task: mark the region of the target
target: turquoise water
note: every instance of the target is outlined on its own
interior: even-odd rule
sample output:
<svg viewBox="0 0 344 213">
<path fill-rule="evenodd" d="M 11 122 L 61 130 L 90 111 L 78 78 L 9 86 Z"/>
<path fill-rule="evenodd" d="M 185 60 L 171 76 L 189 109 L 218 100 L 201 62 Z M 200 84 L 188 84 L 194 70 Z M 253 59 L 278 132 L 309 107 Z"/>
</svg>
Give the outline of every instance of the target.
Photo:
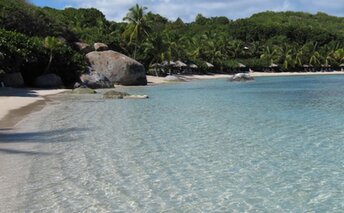
<svg viewBox="0 0 344 213">
<path fill-rule="evenodd" d="M 344 76 L 264 77 L 248 83 L 234 83 L 223 80 L 209 80 L 170 85 L 130 88 L 129 93 L 148 94 L 151 98 L 147 100 L 102 100 L 100 96 L 74 97 L 55 103 L 25 120 L 20 125 L 30 127 L 30 134 L 12 140 L 27 140 L 37 143 L 35 151 L 45 153 L 33 157 L 28 181 L 19 195 L 24 200 L 18 210 L 26 210 L 78 212 L 82 211 L 109 212 L 340 212 L 344 210 Z"/>
</svg>

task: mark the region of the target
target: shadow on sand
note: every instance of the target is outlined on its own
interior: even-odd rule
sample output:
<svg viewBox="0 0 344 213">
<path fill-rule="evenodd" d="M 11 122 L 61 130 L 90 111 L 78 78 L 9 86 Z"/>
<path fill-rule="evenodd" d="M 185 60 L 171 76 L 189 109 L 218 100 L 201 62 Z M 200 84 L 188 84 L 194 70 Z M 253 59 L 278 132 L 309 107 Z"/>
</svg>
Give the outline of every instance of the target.
<svg viewBox="0 0 344 213">
<path fill-rule="evenodd" d="M 28 151 L 24 150 L 10 149 L 0 148 L 0 153 L 9 154 L 15 154 L 32 155 L 39 155 L 44 156 L 51 155 L 53 154 L 48 152 L 44 152 Z"/>
<path fill-rule="evenodd" d="M 4 87 L 6 88 L 0 88 L 0 96 L 8 96 L 25 97 L 38 97 L 37 93 L 31 89 L 29 88 L 8 88 Z"/>
<path fill-rule="evenodd" d="M 72 142 L 78 140 L 82 137 L 81 133 L 88 130 L 87 128 L 68 128 L 66 129 L 62 129 L 49 131 L 35 132 L 11 132 L 11 129 L 0 129 L 0 153 L 11 154 L 37 155 L 51 155 L 52 153 L 43 152 L 39 152 L 28 150 L 22 150 L 16 149 L 12 147 L 8 148 L 8 147 L 5 148 L 1 145 L 5 145 L 21 143 L 43 144 L 54 143 L 65 143 Z"/>
</svg>

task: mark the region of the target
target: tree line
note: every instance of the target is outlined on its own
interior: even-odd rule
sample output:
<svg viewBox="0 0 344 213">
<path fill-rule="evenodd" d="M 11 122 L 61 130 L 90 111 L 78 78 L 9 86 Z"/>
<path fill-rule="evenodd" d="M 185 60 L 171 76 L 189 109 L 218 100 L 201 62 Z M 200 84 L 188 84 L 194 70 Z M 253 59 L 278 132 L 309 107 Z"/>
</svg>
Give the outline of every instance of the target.
<svg viewBox="0 0 344 213">
<path fill-rule="evenodd" d="M 72 48 L 73 42 L 80 41 L 88 43 L 101 42 L 108 44 L 110 48 L 130 56 L 142 63 L 149 70 L 150 65 L 164 61 L 173 61 L 180 60 L 186 63 L 196 64 L 200 70 L 206 70 L 206 61 L 215 66 L 213 71 L 224 72 L 230 72 L 236 69 L 240 63 L 250 67 L 258 69 L 268 67 L 273 64 L 278 65 L 281 71 L 296 71 L 306 67 L 339 67 L 344 61 L 344 18 L 331 16 L 324 13 L 311 14 L 300 12 L 265 12 L 256 14 L 248 18 L 233 21 L 226 17 L 205 17 L 201 14 L 196 15 L 194 22 L 186 23 L 180 18 L 172 21 L 160 15 L 149 12 L 147 8 L 139 5 L 132 6 L 121 22 L 108 21 L 98 9 L 80 9 L 68 8 L 61 10 L 37 7 L 23 0 L 13 0 L 9 1 L 0 1 L 0 53 L 0 72 L 7 72 L 20 71 L 26 76 L 35 76 L 46 71 L 48 65 L 50 70 L 61 75 L 66 83 L 73 81 L 76 76 L 84 71 L 85 67 L 82 54 Z M 48 37 L 59 39 L 54 48 L 49 47 L 45 42 Z"/>
</svg>

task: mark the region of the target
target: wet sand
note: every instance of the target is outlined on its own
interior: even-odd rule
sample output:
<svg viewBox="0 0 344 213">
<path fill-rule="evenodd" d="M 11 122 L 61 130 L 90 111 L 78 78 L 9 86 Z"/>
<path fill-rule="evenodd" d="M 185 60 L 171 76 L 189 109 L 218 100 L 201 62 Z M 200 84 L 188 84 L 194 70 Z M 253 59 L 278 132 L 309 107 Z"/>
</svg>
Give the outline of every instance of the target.
<svg viewBox="0 0 344 213">
<path fill-rule="evenodd" d="M 17 208 L 24 203 L 24 199 L 23 190 L 30 176 L 30 170 L 34 157 L 40 154 L 37 149 L 37 143 L 28 139 L 26 135 L 35 134 L 34 132 L 30 132 L 30 126 L 26 126 L 24 129 L 20 126 L 19 122 L 28 116 L 33 112 L 41 110 L 45 107 L 47 103 L 52 101 L 51 96 L 67 91 L 62 89 L 56 90 L 35 90 L 23 88 L 19 89 L 11 88 L 0 88 L 0 192 L 1 190 L 0 199 L 1 207 L 0 212 L 17 212 Z"/>
<path fill-rule="evenodd" d="M 0 88 L 0 129 L 9 128 L 13 126 L 25 116 L 34 110 L 41 109 L 45 106 L 45 102 L 49 100 L 49 96 L 59 94 L 68 90 L 63 89 L 45 90 L 37 90 L 22 88 L 24 89 L 10 88 Z"/>
</svg>

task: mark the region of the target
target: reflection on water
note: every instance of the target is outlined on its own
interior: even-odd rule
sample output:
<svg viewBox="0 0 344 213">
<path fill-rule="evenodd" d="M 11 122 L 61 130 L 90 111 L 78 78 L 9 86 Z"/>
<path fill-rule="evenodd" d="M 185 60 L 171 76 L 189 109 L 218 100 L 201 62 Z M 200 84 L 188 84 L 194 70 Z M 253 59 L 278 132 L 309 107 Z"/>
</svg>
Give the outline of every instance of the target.
<svg viewBox="0 0 344 213">
<path fill-rule="evenodd" d="M 21 126 L 32 125 L 31 120 L 36 119 L 35 125 L 31 128 L 44 133 L 37 136 L 25 137 L 32 142 L 39 141 L 44 143 L 37 143 L 40 151 L 54 154 L 35 157 L 31 166 L 29 179 L 19 196 L 26 198 L 17 211 L 54 211 L 77 212 L 84 211 L 105 212 L 109 211 L 128 212 L 245 212 L 305 212 L 309 211 L 322 212 L 337 212 L 344 209 L 344 131 L 344 119 L 342 115 L 344 103 L 344 76 L 339 76 L 309 77 L 258 78 L 253 83 L 230 83 L 224 80 L 213 80 L 152 87 L 129 88 L 131 93 L 140 93 L 149 95 L 152 99 L 144 100 L 110 100 L 95 102 L 89 95 L 79 101 L 74 98 L 46 108 L 36 116 L 26 120 Z M 7 136 L 10 142 L 15 142 L 16 138 Z"/>
</svg>

